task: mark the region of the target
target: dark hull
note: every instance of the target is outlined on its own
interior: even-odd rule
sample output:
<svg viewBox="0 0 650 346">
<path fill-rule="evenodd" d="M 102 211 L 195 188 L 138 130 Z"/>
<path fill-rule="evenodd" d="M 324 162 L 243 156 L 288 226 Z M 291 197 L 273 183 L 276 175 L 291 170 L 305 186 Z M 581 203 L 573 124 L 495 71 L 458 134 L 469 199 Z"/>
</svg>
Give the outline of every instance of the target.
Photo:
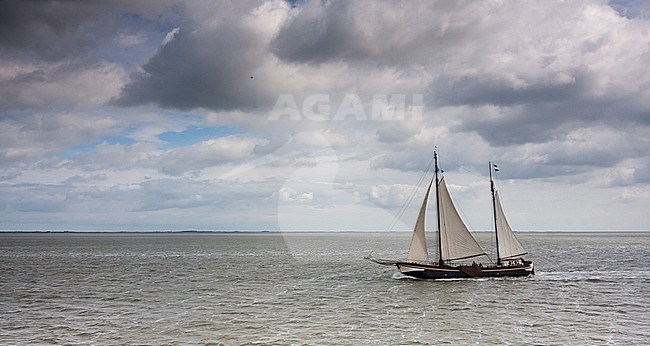
<svg viewBox="0 0 650 346">
<path fill-rule="evenodd" d="M 523 264 L 503 266 L 489 266 L 485 267 L 473 265 L 471 266 L 452 266 L 428 264 L 420 264 L 405 262 L 394 262 L 402 274 L 412 277 L 422 279 L 445 279 L 466 278 L 489 277 L 517 277 L 526 276 L 534 274 L 533 262 L 526 262 Z"/>
</svg>

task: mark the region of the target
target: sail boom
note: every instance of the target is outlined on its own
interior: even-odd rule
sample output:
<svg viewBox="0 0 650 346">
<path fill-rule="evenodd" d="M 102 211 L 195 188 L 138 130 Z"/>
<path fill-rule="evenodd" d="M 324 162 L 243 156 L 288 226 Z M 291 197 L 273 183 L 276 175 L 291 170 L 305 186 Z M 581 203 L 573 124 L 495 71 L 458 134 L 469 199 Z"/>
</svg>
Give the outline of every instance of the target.
<svg viewBox="0 0 650 346">
<path fill-rule="evenodd" d="M 505 260 L 511 259 L 515 257 L 522 256 L 528 254 L 528 252 L 524 252 L 522 253 L 517 254 L 506 256 L 508 257 L 501 257 L 501 259 L 507 259 Z"/>
<path fill-rule="evenodd" d="M 482 253 L 482 254 L 473 255 L 464 257 L 456 258 L 449 258 L 445 260 L 450 261 L 462 260 L 471 258 L 478 257 L 486 255 L 486 253 Z"/>
</svg>

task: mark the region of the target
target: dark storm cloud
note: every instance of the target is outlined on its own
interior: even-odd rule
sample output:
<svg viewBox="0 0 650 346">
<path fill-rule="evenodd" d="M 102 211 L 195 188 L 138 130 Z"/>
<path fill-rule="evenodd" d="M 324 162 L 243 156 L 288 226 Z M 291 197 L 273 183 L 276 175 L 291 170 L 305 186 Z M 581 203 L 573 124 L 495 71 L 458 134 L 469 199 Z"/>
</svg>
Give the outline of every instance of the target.
<svg viewBox="0 0 650 346">
<path fill-rule="evenodd" d="M 571 72 L 571 79 L 562 83 L 544 80 L 538 80 L 526 86 L 518 86 L 500 76 L 494 75 L 488 73 L 477 76 L 439 76 L 428 88 L 428 99 L 433 106 L 451 106 L 466 105 L 473 106 L 490 105 L 505 106 L 543 102 L 561 102 L 581 95 L 588 86 L 587 80 L 588 76 L 581 72 Z"/>
<path fill-rule="evenodd" d="M 17 58 L 54 61 L 84 53 L 97 45 L 103 39 L 112 32 L 114 21 L 113 12 L 109 3 L 97 2 L 55 1 L 1 1 L 0 6 L 0 45 L 3 49 L 3 55 L 10 54 Z"/>
<path fill-rule="evenodd" d="M 354 14 L 351 10 L 351 2 L 343 1 L 336 1 L 332 2 L 313 2 L 305 4 L 301 12 L 282 28 L 272 45 L 277 56 L 287 61 L 294 62 L 306 62 L 319 63 L 334 59 L 354 59 L 364 57 L 370 53 L 364 45 L 366 41 L 354 21 Z"/>
<path fill-rule="evenodd" d="M 572 130 L 587 126 L 604 125 L 620 128 L 634 124 L 645 126 L 650 125 L 650 115 L 646 109 L 633 98 L 624 98 L 617 100 L 608 99 L 604 97 L 600 99 L 581 97 L 565 99 L 561 97 L 556 100 L 549 100 L 545 102 L 530 102 L 525 104 L 499 108 L 500 117 L 491 117 L 482 113 L 481 108 L 477 108 L 473 114 L 463 119 L 462 123 L 455 130 L 474 131 L 490 144 L 496 146 L 505 146 L 529 143 L 543 143 L 561 137 Z M 502 99 L 496 96 L 491 102 L 498 102 Z"/>
<path fill-rule="evenodd" d="M 133 34 L 143 30 L 150 30 L 157 25 L 177 17 L 177 13 L 183 8 L 168 0 L 135 2 L 131 1 L 31 1 L 9 0 L 0 2 L 0 46 L 2 50 L 0 57 L 24 60 L 53 62 L 68 58 L 75 58 L 80 55 L 101 53 L 92 50 L 113 40 L 121 34 Z"/>
<path fill-rule="evenodd" d="M 437 59 L 448 54 L 445 48 L 453 47 L 465 37 L 475 32 L 477 22 L 457 23 L 451 27 L 447 26 L 448 16 L 454 16 L 453 10 L 462 10 L 463 5 L 447 1 L 405 2 L 395 3 L 364 1 L 311 1 L 300 5 L 298 14 L 288 19 L 270 45 L 273 53 L 286 62 L 318 64 L 333 61 L 344 61 L 348 62 L 365 61 L 372 64 L 403 65 L 415 62 L 422 63 Z"/>
<path fill-rule="evenodd" d="M 122 64 L 126 65 L 142 59 L 142 55 L 151 55 L 149 47 L 154 41 L 157 47 L 161 39 L 160 27 L 172 16 L 176 8 L 167 1 L 150 2 L 103 1 L 0 1 L 0 112 L 23 112 L 31 110 L 67 110 L 90 105 L 102 104 L 115 95 L 123 83 L 121 79 L 127 75 Z"/>
<path fill-rule="evenodd" d="M 115 101 L 117 105 L 127 106 L 154 103 L 163 107 L 187 110 L 200 107 L 212 109 L 235 109 L 251 106 L 256 102 L 257 92 L 255 86 L 257 82 L 251 77 L 256 67 L 254 46 L 257 39 L 248 31 L 233 25 L 220 25 L 218 29 L 211 31 L 192 31 L 181 28 L 175 39 L 160 49 L 155 56 L 142 67 L 143 71 L 133 74 L 130 82 L 123 90 L 119 98 Z"/>
<path fill-rule="evenodd" d="M 253 109 L 267 98 L 265 91 L 273 86 L 262 74 L 256 73 L 264 62 L 265 48 L 264 38 L 254 31 L 244 17 L 255 8 L 253 4 L 242 3 L 226 10 L 228 6 L 218 2 L 216 7 L 194 15 L 201 18 L 187 18 L 178 29 L 173 39 L 160 48 L 152 58 L 142 66 L 142 70 L 133 74 L 129 83 L 123 88 L 122 93 L 112 102 L 122 106 L 132 106 L 152 103 L 167 108 L 185 110 L 200 108 L 216 110 Z"/>
</svg>

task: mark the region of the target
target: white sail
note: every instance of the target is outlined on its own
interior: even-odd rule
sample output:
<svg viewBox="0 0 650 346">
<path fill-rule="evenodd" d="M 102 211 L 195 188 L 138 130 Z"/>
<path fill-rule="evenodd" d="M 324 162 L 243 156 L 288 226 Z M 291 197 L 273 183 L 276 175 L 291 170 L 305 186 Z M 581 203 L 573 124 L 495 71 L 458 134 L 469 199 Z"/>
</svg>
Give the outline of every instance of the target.
<svg viewBox="0 0 650 346">
<path fill-rule="evenodd" d="M 499 192 L 495 192 L 495 209 L 497 229 L 498 246 L 499 252 L 498 256 L 502 259 L 506 259 L 526 254 L 527 252 L 515 236 L 504 214 L 498 193 Z"/>
<path fill-rule="evenodd" d="M 425 227 L 426 209 L 430 191 L 432 186 L 433 179 L 427 190 L 415 225 L 409 250 L 407 257 L 407 261 L 424 262 L 428 261 L 428 254 L 425 236 Z"/>
<path fill-rule="evenodd" d="M 473 237 L 459 215 L 453 203 L 445 182 L 443 177 L 439 183 L 438 210 L 440 217 L 440 244 L 441 258 L 444 260 L 453 260 L 464 259 L 484 255 L 484 251 Z"/>
</svg>

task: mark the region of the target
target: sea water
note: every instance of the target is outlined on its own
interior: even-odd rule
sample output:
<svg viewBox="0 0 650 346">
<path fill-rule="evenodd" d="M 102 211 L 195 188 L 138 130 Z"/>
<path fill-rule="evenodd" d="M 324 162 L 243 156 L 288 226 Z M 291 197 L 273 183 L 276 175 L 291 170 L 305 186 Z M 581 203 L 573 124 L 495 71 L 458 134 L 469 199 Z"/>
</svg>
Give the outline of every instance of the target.
<svg viewBox="0 0 650 346">
<path fill-rule="evenodd" d="M 530 253 L 526 258 L 535 261 L 536 275 L 528 277 L 431 281 L 413 280 L 399 274 L 394 267 L 380 266 L 362 258 L 372 251 L 382 258 L 404 258 L 411 234 L 407 233 L 323 233 L 184 233 L 162 234 L 0 233 L 0 343 L 4 345 L 49 344 L 139 344 L 293 345 L 648 345 L 650 339 L 650 233 L 522 233 L 517 236 Z M 490 244 L 490 234 L 477 234 L 481 243 Z"/>
</svg>

